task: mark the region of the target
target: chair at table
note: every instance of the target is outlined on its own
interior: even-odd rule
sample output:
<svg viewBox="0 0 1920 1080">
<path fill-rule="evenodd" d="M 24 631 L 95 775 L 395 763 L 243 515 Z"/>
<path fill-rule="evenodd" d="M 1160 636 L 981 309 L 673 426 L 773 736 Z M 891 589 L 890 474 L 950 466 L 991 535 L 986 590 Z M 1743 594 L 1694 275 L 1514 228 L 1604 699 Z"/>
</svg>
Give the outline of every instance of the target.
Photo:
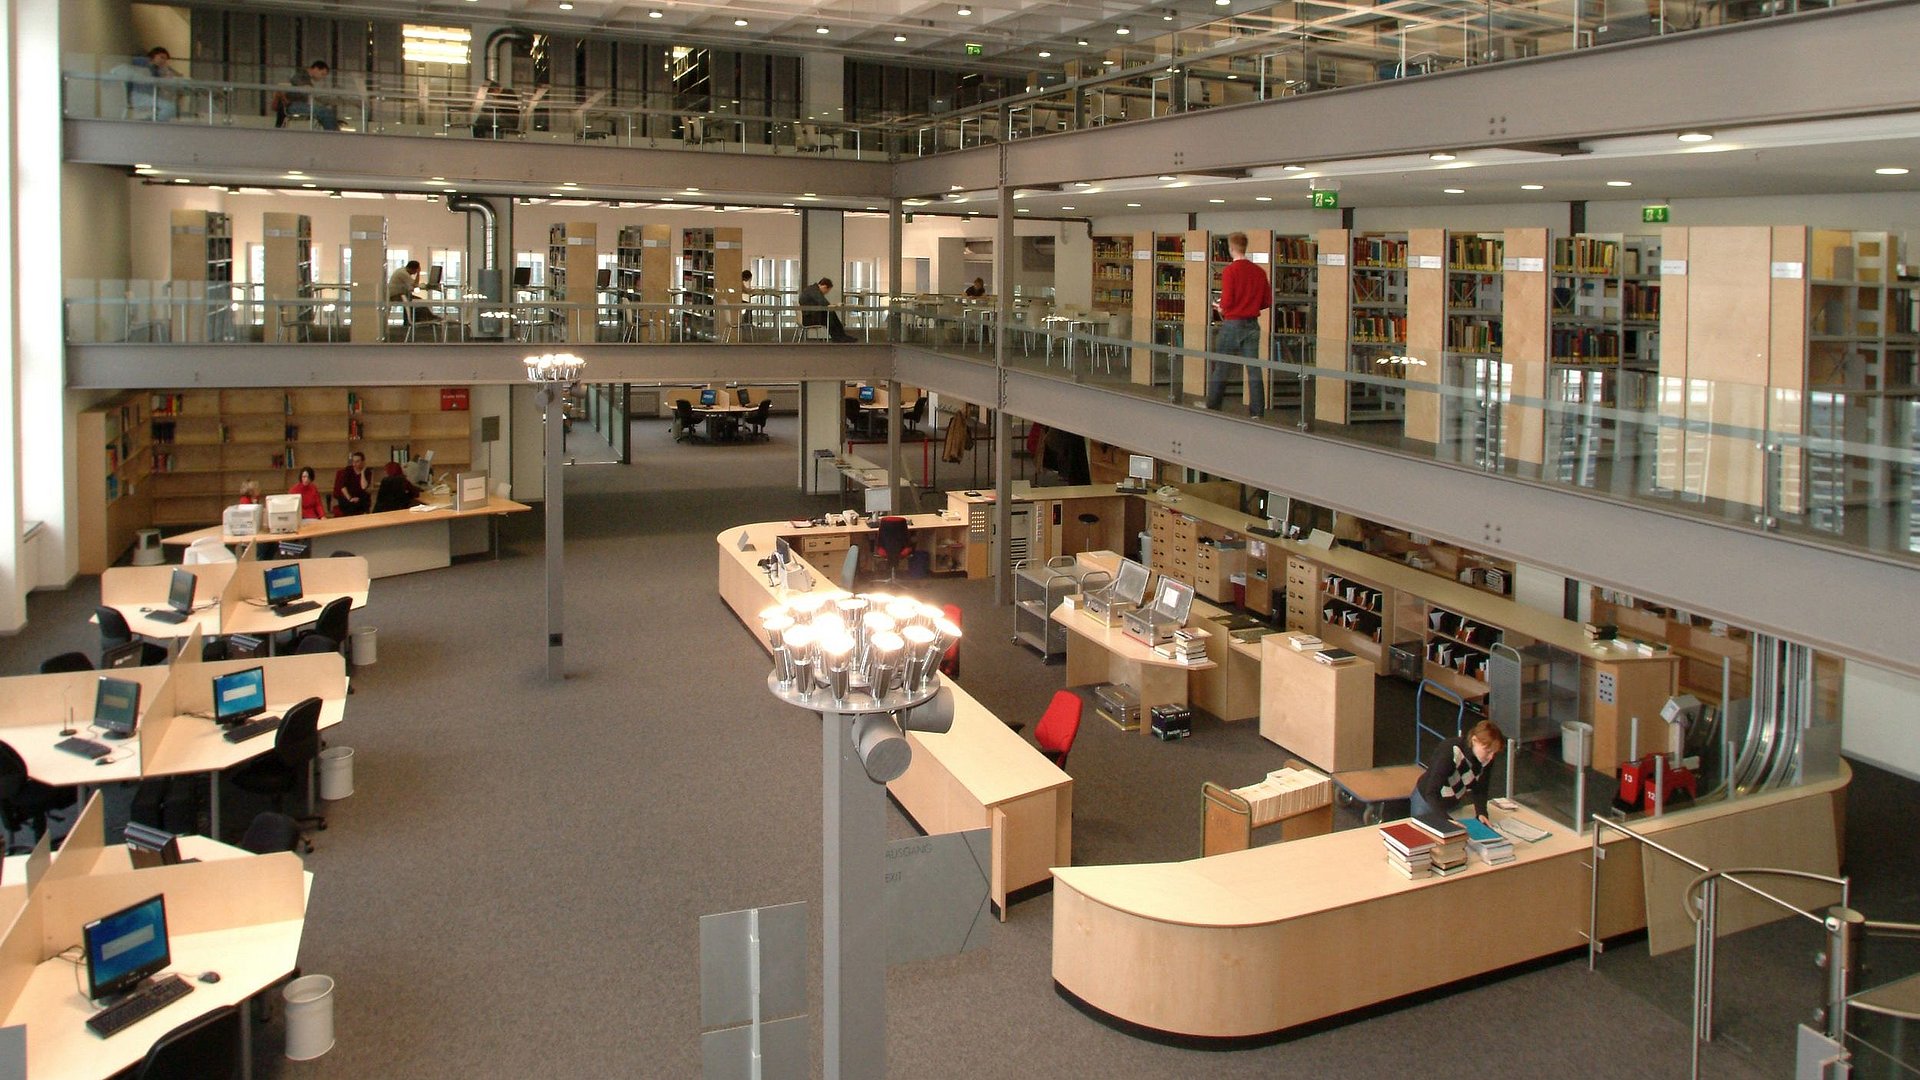
<svg viewBox="0 0 1920 1080">
<path fill-rule="evenodd" d="M 902 413 L 901 421 L 904 429 L 908 431 L 918 432 L 919 426 L 925 421 L 928 408 L 929 397 L 923 393 L 915 399 L 911 407 Z"/>
<path fill-rule="evenodd" d="M 239 842 L 240 847 L 254 854 L 265 854 L 294 851 L 300 845 L 300 830 L 296 820 L 284 814 L 271 811 L 262 811 L 252 821 Z"/>
<path fill-rule="evenodd" d="M 676 398 L 673 403 L 674 411 L 674 441 L 685 441 L 700 442 L 705 441 L 696 433 L 700 420 L 693 411 L 691 403 L 685 398 Z"/>
<path fill-rule="evenodd" d="M 771 400 L 763 399 L 757 405 L 754 412 L 745 415 L 742 419 L 742 423 L 753 430 L 755 437 L 763 441 L 768 439 L 767 426 L 769 421 L 772 404 Z"/>
<path fill-rule="evenodd" d="M 881 519 L 877 527 L 873 548 L 875 560 L 885 560 L 888 582 L 895 582 L 899 561 L 912 555 L 914 551 L 909 524 L 906 518 L 898 516 L 886 516 Z"/>
<path fill-rule="evenodd" d="M 327 602 L 313 622 L 286 632 L 277 639 L 276 644 L 284 652 L 298 652 L 307 639 L 317 637 L 329 640 L 336 651 L 350 640 L 350 627 L 351 597 L 341 596 Z"/>
<path fill-rule="evenodd" d="M 100 649 L 102 653 L 117 647 L 128 644 L 134 638 L 125 617 L 113 607 L 101 605 L 96 607 L 95 616 L 98 625 Z"/>
<path fill-rule="evenodd" d="M 159 1038 L 133 1073 L 134 1080 L 228 1080 L 241 1074 L 242 1024 L 246 1021 L 238 1006 L 221 1006 L 184 1023 Z"/>
<path fill-rule="evenodd" d="M 47 831 L 49 812 L 72 805 L 71 792 L 32 780 L 23 759 L 14 748 L 0 741 L 0 822 L 9 835 L 29 824 L 35 841 Z"/>
<path fill-rule="evenodd" d="M 42 662 L 39 668 L 40 674 L 80 672 L 94 670 L 94 664 L 86 654 L 81 652 L 67 652 L 49 658 Z"/>
<path fill-rule="evenodd" d="M 1063 768 L 1081 725 L 1083 706 L 1081 699 L 1069 691 L 1062 690 L 1056 692 L 1033 734 L 1043 754 L 1057 766 Z"/>
<path fill-rule="evenodd" d="M 236 769 L 227 778 L 234 786 L 248 793 L 272 797 L 274 812 L 281 812 L 285 797 L 308 781 L 309 807 L 312 795 L 310 775 L 321 746 L 318 727 L 322 706 L 320 697 L 308 697 L 286 710 L 271 750 Z M 326 829 L 326 821 L 322 814 L 295 819 L 305 828 Z M 312 842 L 302 837 L 305 852 L 312 852 Z"/>
</svg>

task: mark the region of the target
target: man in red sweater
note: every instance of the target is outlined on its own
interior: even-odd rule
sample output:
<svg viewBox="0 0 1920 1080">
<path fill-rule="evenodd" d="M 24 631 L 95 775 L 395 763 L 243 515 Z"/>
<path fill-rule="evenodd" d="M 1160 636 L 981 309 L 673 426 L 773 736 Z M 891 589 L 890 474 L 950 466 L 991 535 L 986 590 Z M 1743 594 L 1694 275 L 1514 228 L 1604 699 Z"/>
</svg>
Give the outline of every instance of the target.
<svg viewBox="0 0 1920 1080">
<path fill-rule="evenodd" d="M 1259 314 L 1271 305 L 1272 287 L 1266 271 L 1246 257 L 1248 239 L 1246 233 L 1235 231 L 1226 240 L 1233 260 L 1223 271 L 1220 298 L 1214 307 L 1222 319 L 1214 335 L 1212 352 L 1252 358 L 1258 356 Z M 1205 407 L 1214 411 L 1221 408 L 1227 381 L 1235 365 L 1227 362 L 1208 360 Z M 1263 416 L 1265 407 L 1264 370 L 1245 367 L 1249 388 L 1249 414 L 1256 418 Z"/>
</svg>

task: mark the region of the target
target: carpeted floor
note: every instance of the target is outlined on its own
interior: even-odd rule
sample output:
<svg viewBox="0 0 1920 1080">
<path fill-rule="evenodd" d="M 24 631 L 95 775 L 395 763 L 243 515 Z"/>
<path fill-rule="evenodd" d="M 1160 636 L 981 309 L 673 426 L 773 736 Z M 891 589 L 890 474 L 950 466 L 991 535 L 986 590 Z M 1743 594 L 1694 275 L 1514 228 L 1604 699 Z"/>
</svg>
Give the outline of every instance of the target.
<svg viewBox="0 0 1920 1080">
<path fill-rule="evenodd" d="M 568 470 L 568 680 L 556 686 L 544 678 L 544 578 L 538 512 L 509 521 L 502 557 L 379 582 L 355 624 L 379 627 L 378 664 L 359 670 L 346 722 L 332 740 L 356 748 L 356 795 L 327 807 L 331 822 L 307 863 L 317 875 L 301 964 L 338 980 L 336 1049 L 311 1064 L 279 1060 L 277 1029 L 258 1039 L 259 1075 L 270 1077 L 695 1077 L 700 1068 L 697 918 L 706 913 L 820 897 L 818 728 L 764 691 L 765 654 L 715 594 L 713 535 L 728 525 L 839 508 L 794 492 L 793 419 L 775 417 L 772 443 L 756 446 L 673 445 L 663 423 L 638 423 L 632 466 L 582 464 Z M 1141 1042 L 1086 1018 L 1054 993 L 1049 976 L 1051 898 L 1023 901 L 978 952 L 897 967 L 889 975 L 890 1072 L 897 1077 L 1393 1077 L 1459 1066 L 1481 1077 L 1639 1077 L 1684 1075 L 1688 1056 L 1684 968 L 1631 962 L 1628 944 L 1590 975 L 1582 959 L 1556 962 L 1258 1048 L 1213 1053 Z M 1202 778 L 1251 779 L 1279 762 L 1250 724 L 1203 723 L 1194 739 L 1170 745 L 1118 732 L 1091 716 L 1073 753 L 1076 863 L 1188 858 L 1199 846 L 1195 791 Z M 1009 643 L 1010 613 L 993 605 L 990 582 L 938 581 L 923 591 L 966 609 L 962 682 L 996 714 L 1033 720 L 1062 681 L 1060 669 Z M 32 597 L 30 631 L 0 643 L 0 673 L 28 673 L 48 654 L 95 647 L 86 618 L 99 592 L 94 578 Z M 1873 887 L 1889 855 L 1866 843 L 1853 852 L 1875 918 L 1913 916 L 1915 870 L 1885 867 L 1889 888 Z M 1706 1056 L 1714 1077 L 1780 1076 L 1791 1067 L 1772 1038 L 1717 1043 Z M 1912 800 L 1913 784 L 1866 769 L 1854 799 L 1884 813 Z M 1722 979 L 1805 966 L 1805 954 L 1727 962 Z M 1528 914 L 1519 906 L 1434 933 L 1493 933 Z M 1793 1019 L 1768 1008 L 1765 1031 L 1789 1039 Z M 1751 1008 L 1730 988 L 1723 1011 Z M 912 827 L 895 811 L 896 836 Z"/>
</svg>

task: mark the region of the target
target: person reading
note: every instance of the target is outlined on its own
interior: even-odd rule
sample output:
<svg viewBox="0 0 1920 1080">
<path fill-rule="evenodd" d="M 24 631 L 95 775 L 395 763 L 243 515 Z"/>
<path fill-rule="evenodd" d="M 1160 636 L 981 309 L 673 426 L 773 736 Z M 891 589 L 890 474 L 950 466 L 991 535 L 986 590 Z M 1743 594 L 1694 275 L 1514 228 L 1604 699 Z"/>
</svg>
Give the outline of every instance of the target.
<svg viewBox="0 0 1920 1080">
<path fill-rule="evenodd" d="M 858 340 L 846 333 L 844 326 L 838 315 L 832 309 L 827 295 L 832 289 L 834 284 L 831 279 L 824 277 L 802 289 L 799 295 L 798 303 L 801 308 L 801 322 L 803 326 L 826 326 L 830 340 L 837 342 L 852 342 Z"/>
<path fill-rule="evenodd" d="M 1411 816 L 1419 817 L 1433 812 L 1451 816 L 1464 799 L 1471 795 L 1476 816 L 1483 823 L 1491 825 L 1487 812 L 1487 799 L 1493 759 L 1505 748 L 1506 738 L 1492 721 L 1482 720 L 1465 736 L 1448 739 L 1439 746 L 1428 762 L 1411 798 Z"/>
</svg>

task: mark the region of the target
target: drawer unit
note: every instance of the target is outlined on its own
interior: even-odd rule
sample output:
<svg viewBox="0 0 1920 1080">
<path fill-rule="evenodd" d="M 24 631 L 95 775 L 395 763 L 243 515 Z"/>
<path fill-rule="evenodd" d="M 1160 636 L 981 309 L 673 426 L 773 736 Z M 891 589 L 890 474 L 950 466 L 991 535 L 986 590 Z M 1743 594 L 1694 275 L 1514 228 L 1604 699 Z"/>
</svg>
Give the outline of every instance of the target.
<svg viewBox="0 0 1920 1080">
<path fill-rule="evenodd" d="M 821 556 L 830 556 L 845 552 L 851 545 L 850 534 L 836 533 L 800 537 L 799 545 L 800 552 L 803 558 L 811 559 Z"/>
<path fill-rule="evenodd" d="M 1316 600 L 1317 576 L 1313 565 L 1301 559 L 1289 557 L 1286 563 L 1286 626 L 1288 630 L 1313 633 L 1317 625 Z"/>
</svg>

